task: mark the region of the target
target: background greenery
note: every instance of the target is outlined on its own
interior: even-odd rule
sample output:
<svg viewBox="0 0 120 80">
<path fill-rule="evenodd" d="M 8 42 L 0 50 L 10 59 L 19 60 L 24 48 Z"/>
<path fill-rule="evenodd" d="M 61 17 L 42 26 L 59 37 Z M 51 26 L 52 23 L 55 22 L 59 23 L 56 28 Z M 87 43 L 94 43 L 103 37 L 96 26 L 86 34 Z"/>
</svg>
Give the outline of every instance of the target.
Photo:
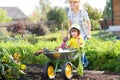
<svg viewBox="0 0 120 80">
<path fill-rule="evenodd" d="M 12 20 L 9 16 L 8 18 L 6 11 L 1 9 L 0 7 L 0 22 L 10 22 Z"/>
<path fill-rule="evenodd" d="M 120 62 L 119 64 L 120 56 L 120 41 L 115 39 L 117 38 L 115 36 L 113 33 L 109 33 L 102 31 L 93 31 L 92 34 L 92 38 L 86 42 L 85 47 L 86 54 L 88 59 L 90 62 L 90 63 L 88 67 L 89 69 L 100 70 L 112 71 L 119 72 L 120 70 Z M 0 45 L 0 52 L 3 53 L 5 52 L 2 50 L 6 49 L 7 52 L 12 55 L 17 52 L 20 53 L 21 57 L 20 56 L 20 61 L 25 64 L 44 64 L 50 60 L 44 55 L 43 54 L 38 56 L 34 56 L 34 54 L 35 52 L 41 50 L 39 49 L 48 48 L 50 50 L 54 50 L 56 46 L 59 46 L 61 44 L 62 40 L 62 36 L 59 31 L 58 33 L 52 33 L 48 35 L 44 36 L 34 37 L 33 36 L 31 40 L 27 39 L 27 36 L 24 40 L 24 38 L 21 40 L 12 40 L 7 41 L 1 40 Z M 51 38 L 56 38 L 56 39 L 51 41 Z M 35 38 L 37 39 L 36 43 L 33 38 Z M 34 41 L 34 45 L 33 43 Z"/>
</svg>

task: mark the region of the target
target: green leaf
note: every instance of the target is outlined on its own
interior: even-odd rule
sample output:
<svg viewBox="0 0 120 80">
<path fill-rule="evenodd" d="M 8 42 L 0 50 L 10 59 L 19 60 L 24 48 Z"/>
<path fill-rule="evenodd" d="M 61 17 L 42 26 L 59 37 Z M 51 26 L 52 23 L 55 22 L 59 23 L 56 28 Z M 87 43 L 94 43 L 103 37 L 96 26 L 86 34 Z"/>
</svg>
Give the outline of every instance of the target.
<svg viewBox="0 0 120 80">
<path fill-rule="evenodd" d="M 81 77 L 83 74 L 83 65 L 80 63 L 79 62 L 77 69 L 77 75 L 78 73 Z"/>
</svg>

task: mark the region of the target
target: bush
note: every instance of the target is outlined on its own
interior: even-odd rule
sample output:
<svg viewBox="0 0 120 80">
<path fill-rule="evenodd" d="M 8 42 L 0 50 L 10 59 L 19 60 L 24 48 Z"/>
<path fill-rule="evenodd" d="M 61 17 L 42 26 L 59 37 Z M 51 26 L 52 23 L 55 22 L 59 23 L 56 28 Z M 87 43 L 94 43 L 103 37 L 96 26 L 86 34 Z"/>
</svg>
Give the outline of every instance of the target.
<svg viewBox="0 0 120 80">
<path fill-rule="evenodd" d="M 10 22 L 12 20 L 9 16 L 8 18 L 6 11 L 0 8 L 0 22 Z"/>
<path fill-rule="evenodd" d="M 100 25 L 98 21 L 92 19 L 90 20 L 91 22 L 91 29 L 92 31 L 96 30 L 100 30 Z"/>
<path fill-rule="evenodd" d="M 22 64 L 19 60 L 20 54 L 19 53 L 15 53 L 13 56 L 10 54 L 8 52 L 5 48 L 0 48 L 1 49 L 0 52 L 0 73 L 2 76 L 0 78 L 1 79 L 3 80 L 4 78 L 7 79 L 15 79 L 15 80 L 19 78 L 21 74 L 26 74 L 22 71 L 25 69 L 26 69 L 26 65 Z"/>
<path fill-rule="evenodd" d="M 120 67 L 118 61 L 120 58 L 119 54 L 120 55 L 119 49 L 120 51 L 120 41 L 104 41 L 100 39 L 94 38 L 93 38 L 87 42 L 86 45 L 86 53 L 90 62 L 89 67 L 90 68 L 92 69 L 99 70 L 112 71 L 119 72 L 120 70 L 118 70 Z"/>
<path fill-rule="evenodd" d="M 31 33 L 36 35 L 39 36 L 44 35 L 49 32 L 49 30 L 45 24 L 41 22 L 36 22 L 38 23 L 31 23 L 28 25 L 27 26 L 27 30 L 31 32 Z"/>
</svg>

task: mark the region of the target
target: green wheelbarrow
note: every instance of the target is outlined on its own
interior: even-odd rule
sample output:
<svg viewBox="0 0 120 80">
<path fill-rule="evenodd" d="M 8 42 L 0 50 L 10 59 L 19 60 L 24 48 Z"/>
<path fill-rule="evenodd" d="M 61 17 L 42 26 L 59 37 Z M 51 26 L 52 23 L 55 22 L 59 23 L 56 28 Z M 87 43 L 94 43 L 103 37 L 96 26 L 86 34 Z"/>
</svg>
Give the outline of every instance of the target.
<svg viewBox="0 0 120 80">
<path fill-rule="evenodd" d="M 68 80 L 72 78 L 73 74 L 73 69 L 75 68 L 76 70 L 76 67 L 72 64 L 71 60 L 74 58 L 72 57 L 76 55 L 76 50 L 64 50 L 60 52 L 56 51 L 49 51 L 48 49 L 44 49 L 44 55 L 48 57 L 50 60 L 50 62 L 46 63 L 43 68 L 43 75 L 45 79 L 54 79 L 56 75 L 56 72 L 61 72 L 61 76 L 66 80 Z"/>
</svg>

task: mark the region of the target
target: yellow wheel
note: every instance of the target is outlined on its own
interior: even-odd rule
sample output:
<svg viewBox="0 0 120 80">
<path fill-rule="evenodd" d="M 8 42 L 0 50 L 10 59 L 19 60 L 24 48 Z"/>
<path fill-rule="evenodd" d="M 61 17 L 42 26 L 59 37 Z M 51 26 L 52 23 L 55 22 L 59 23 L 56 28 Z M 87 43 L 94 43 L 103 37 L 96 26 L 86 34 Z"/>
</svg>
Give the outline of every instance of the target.
<svg viewBox="0 0 120 80">
<path fill-rule="evenodd" d="M 71 79 L 71 78 L 73 74 L 73 70 L 72 65 L 70 62 L 67 62 L 63 64 L 62 68 L 62 72 L 61 73 L 62 77 L 66 80 Z"/>
<path fill-rule="evenodd" d="M 53 64 L 51 63 L 47 63 L 44 67 L 43 72 L 44 78 L 47 79 L 51 79 L 55 78 L 55 73 L 54 69 L 55 69 Z"/>
</svg>

